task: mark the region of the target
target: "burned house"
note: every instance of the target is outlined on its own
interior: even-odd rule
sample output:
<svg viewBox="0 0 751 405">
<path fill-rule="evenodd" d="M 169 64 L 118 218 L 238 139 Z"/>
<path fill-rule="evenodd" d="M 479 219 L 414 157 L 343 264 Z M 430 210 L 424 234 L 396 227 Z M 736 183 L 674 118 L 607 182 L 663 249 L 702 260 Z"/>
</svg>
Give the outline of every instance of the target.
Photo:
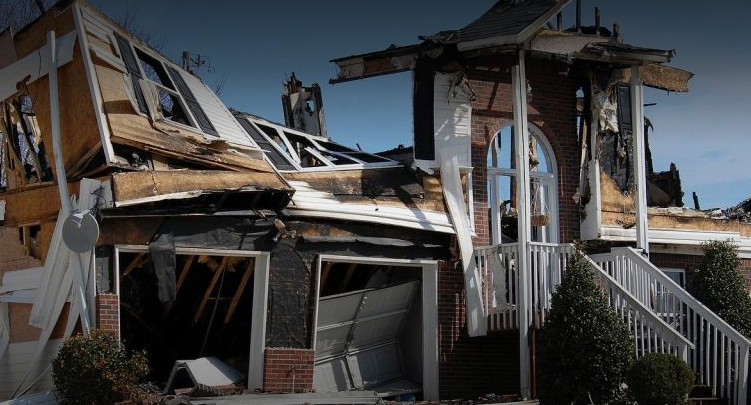
<svg viewBox="0 0 751 405">
<path fill-rule="evenodd" d="M 147 350 L 152 379 L 171 391 L 187 388 L 186 369 L 199 365 L 239 371 L 241 389 L 277 392 L 338 391 L 365 388 L 438 397 L 437 352 L 437 263 L 450 258 L 451 239 L 455 231 L 444 206 L 441 185 L 436 176 L 419 176 L 395 160 L 345 147 L 326 137 L 320 94 L 292 81 L 285 95 L 291 113 L 306 114 L 309 101 L 316 110 L 315 120 L 284 126 L 250 114 L 232 113 L 200 79 L 184 70 L 83 1 L 62 1 L 12 37 L 0 54 L 2 93 L 2 234 L 0 256 L 0 398 L 52 388 L 48 364 L 66 337 L 98 328 L 115 330 L 128 348 Z"/>
<path fill-rule="evenodd" d="M 466 27 L 422 38 L 420 43 L 336 59 L 339 73 L 334 83 L 400 72 L 413 74 L 414 145 L 375 155 L 339 144 L 326 130 L 319 86 L 304 87 L 294 76 L 284 85 L 285 126 L 248 112 L 230 111 L 199 78 L 180 68 L 82 0 L 62 1 L 12 37 L 0 51 L 0 133 L 0 399 L 52 388 L 48 365 L 65 338 L 97 327 L 115 331 L 128 348 L 147 350 L 153 380 L 172 392 L 191 385 L 183 371 L 192 367 L 233 368 L 231 381 L 247 391 L 332 393 L 362 390 L 385 396 L 413 394 L 426 400 L 495 392 L 534 398 L 534 339 L 577 238 L 590 242 L 590 265 L 633 330 L 638 354 L 657 351 L 674 353 L 691 365 L 701 381 L 735 403 L 745 403 L 750 342 L 687 294 L 681 286 L 703 240 L 735 238 L 746 256 L 751 245 L 747 224 L 715 219 L 700 211 L 682 209 L 678 169 L 656 174 L 648 163 L 641 86 L 686 92 L 690 73 L 667 66 L 674 51 L 642 48 L 623 43 L 616 27 L 563 27 L 561 12 L 571 1 L 501 1 Z"/>
</svg>

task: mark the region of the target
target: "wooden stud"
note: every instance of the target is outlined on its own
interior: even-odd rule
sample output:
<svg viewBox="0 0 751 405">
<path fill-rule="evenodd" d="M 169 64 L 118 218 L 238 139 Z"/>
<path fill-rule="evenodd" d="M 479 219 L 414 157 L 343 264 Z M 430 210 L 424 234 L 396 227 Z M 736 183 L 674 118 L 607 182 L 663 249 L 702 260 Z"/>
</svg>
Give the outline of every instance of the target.
<svg viewBox="0 0 751 405">
<path fill-rule="evenodd" d="M 120 280 L 121 279 L 129 275 L 130 271 L 131 272 L 145 261 L 144 259 L 146 255 L 146 252 L 142 253 L 139 253 L 133 260 L 122 272 L 120 276 Z"/>
<path fill-rule="evenodd" d="M 355 269 L 357 265 L 357 263 L 351 263 L 346 272 L 345 276 L 341 281 L 339 287 L 339 291 L 340 293 L 344 292 L 347 286 L 351 279 Z"/>
<path fill-rule="evenodd" d="M 246 267 L 245 272 L 242 277 L 241 281 L 230 303 L 226 314 L 224 320 L 225 325 L 229 323 L 244 291 L 251 275 L 253 274 L 254 268 L 254 263 L 255 259 L 249 259 Z"/>
<path fill-rule="evenodd" d="M 325 285 L 331 269 L 333 265 L 333 262 L 326 262 L 326 264 L 321 275 L 320 283 L 320 287 L 318 287 L 322 290 Z"/>
<path fill-rule="evenodd" d="M 186 259 L 186 260 L 182 270 L 179 277 L 176 287 L 176 297 L 179 292 L 187 276 L 187 274 L 196 256 L 192 255 Z"/>
<path fill-rule="evenodd" d="M 215 272 L 211 282 L 205 292 L 201 302 L 194 318 L 194 323 L 198 323 L 200 319 L 205 308 L 206 304 L 210 298 L 214 288 L 224 270 L 225 267 L 229 259 L 229 256 L 224 256 L 219 267 Z"/>
</svg>

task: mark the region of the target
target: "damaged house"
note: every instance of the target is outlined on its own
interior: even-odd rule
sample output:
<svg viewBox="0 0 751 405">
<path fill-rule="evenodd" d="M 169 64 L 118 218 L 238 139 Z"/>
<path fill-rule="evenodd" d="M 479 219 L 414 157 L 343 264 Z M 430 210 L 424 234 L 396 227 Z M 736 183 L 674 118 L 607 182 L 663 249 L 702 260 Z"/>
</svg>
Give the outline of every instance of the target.
<svg viewBox="0 0 751 405">
<path fill-rule="evenodd" d="M 414 145 L 374 155 L 336 143 L 327 133 L 320 89 L 290 78 L 282 96 L 286 125 L 227 108 L 203 82 L 131 35 L 83 0 L 63 0 L 18 33 L 3 32 L 0 69 L 0 399 L 52 388 L 48 365 L 65 338 L 97 328 L 116 330 L 126 347 L 148 351 L 152 379 L 174 393 L 201 383 L 183 373 L 192 367 L 233 369 L 231 383 L 248 391 L 333 393 L 365 389 L 386 397 L 410 392 L 423 399 L 451 398 L 495 392 L 535 398 L 535 339 L 576 239 L 589 241 L 591 263 L 614 307 L 632 329 L 638 354 L 669 351 L 688 363 L 704 383 L 735 404 L 745 403 L 750 342 L 687 294 L 681 286 L 700 254 L 700 241 L 732 237 L 751 258 L 751 233 L 746 223 L 716 219 L 698 210 L 684 210 L 677 168 L 656 174 L 650 165 L 642 86 L 685 92 L 691 73 L 667 66 L 674 52 L 623 44 L 618 27 L 563 27 L 561 11 L 572 2 L 551 0 L 501 1 L 466 27 L 421 38 L 421 43 L 335 59 L 339 72 L 333 83 L 407 71 L 413 76 Z"/>
</svg>

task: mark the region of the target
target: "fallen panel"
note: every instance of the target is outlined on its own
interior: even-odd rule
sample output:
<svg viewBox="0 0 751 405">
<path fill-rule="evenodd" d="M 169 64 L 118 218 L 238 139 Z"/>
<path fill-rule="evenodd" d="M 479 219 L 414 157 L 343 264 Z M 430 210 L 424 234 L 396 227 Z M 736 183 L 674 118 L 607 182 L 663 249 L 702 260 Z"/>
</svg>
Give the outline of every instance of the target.
<svg viewBox="0 0 751 405">
<path fill-rule="evenodd" d="M 165 387 L 165 393 L 170 393 L 177 389 L 189 388 L 193 388 L 201 386 L 212 387 L 225 387 L 240 384 L 244 382 L 244 376 L 239 372 L 220 360 L 214 357 L 205 357 L 192 360 L 179 360 L 175 364 Z"/>
<path fill-rule="evenodd" d="M 376 387 L 387 382 L 404 378 L 405 372 L 402 363 L 402 356 L 398 339 L 410 311 L 414 296 L 420 285 L 419 280 L 374 290 L 363 290 L 321 298 L 319 304 L 319 315 L 317 328 L 316 361 L 314 376 L 314 388 L 320 392 L 333 392 Z"/>
</svg>

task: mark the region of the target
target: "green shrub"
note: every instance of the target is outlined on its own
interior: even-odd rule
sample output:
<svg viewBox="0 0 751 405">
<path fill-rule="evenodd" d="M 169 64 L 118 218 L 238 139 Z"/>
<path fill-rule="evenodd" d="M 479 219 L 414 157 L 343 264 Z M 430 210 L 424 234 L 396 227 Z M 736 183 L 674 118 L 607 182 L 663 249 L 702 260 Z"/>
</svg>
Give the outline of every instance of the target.
<svg viewBox="0 0 751 405">
<path fill-rule="evenodd" d="M 140 401 L 141 393 L 137 383 L 149 372 L 145 355 L 141 353 L 131 353 L 121 345 L 113 332 L 94 329 L 87 338 L 79 335 L 67 339 L 53 361 L 52 377 L 57 390 L 57 396 L 62 404 L 96 404 L 107 405 L 126 400 Z"/>
<path fill-rule="evenodd" d="M 644 356 L 635 362 L 628 374 L 627 380 L 629 396 L 641 405 L 681 405 L 686 403 L 695 378 L 694 373 L 688 365 L 673 355 L 658 353 L 652 353 Z"/>
<path fill-rule="evenodd" d="M 633 360 L 633 345 L 629 331 L 610 308 L 608 302 L 595 282 L 594 275 L 581 254 L 577 253 L 569 263 L 559 286 L 553 295 L 550 312 L 540 333 L 537 357 L 539 373 L 537 382 L 539 398 L 543 404 L 590 404 L 590 399 L 597 404 L 610 402 L 622 396 L 622 384 Z"/>
<path fill-rule="evenodd" d="M 704 256 L 697 266 L 693 275 L 689 281 L 688 290 L 691 294 L 733 327 L 746 336 L 751 338 L 751 298 L 746 288 L 745 278 L 737 270 L 741 262 L 735 245 L 729 241 L 713 241 L 703 244 Z"/>
</svg>

